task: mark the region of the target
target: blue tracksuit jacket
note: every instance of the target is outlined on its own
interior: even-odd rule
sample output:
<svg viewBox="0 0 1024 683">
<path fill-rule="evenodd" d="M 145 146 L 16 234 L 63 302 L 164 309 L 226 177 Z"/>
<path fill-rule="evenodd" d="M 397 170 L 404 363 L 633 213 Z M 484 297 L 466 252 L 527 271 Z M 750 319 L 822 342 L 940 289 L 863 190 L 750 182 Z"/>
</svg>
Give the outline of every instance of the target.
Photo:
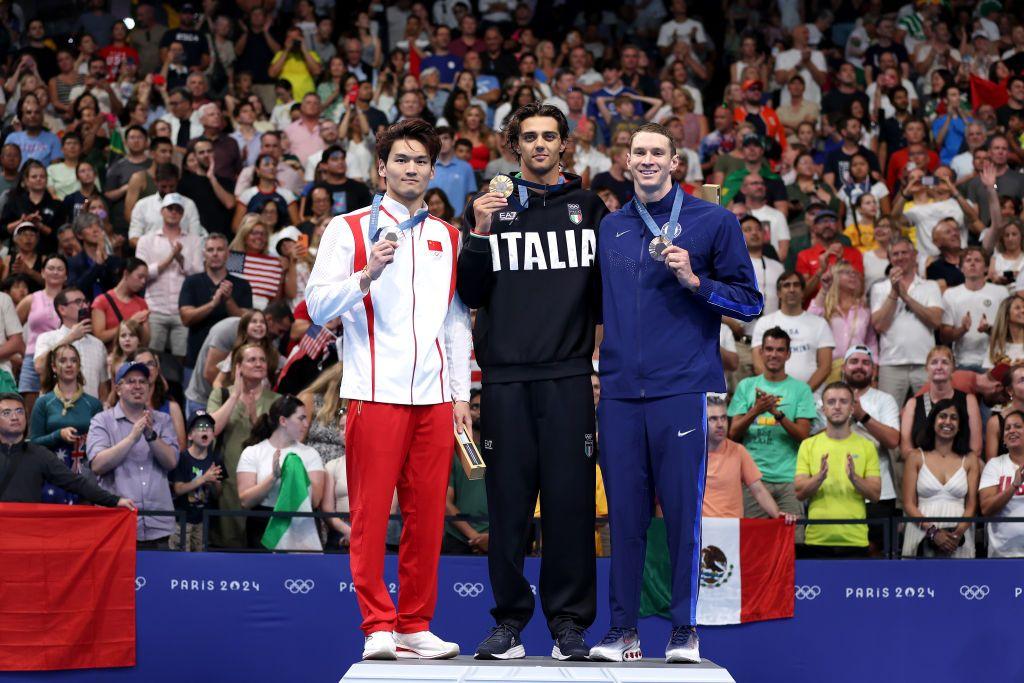
<svg viewBox="0 0 1024 683">
<path fill-rule="evenodd" d="M 718 341 L 722 314 L 749 322 L 762 311 L 763 301 L 737 219 L 727 209 L 685 194 L 679 220 L 683 232 L 673 242 L 689 252 L 692 269 L 702 283 L 695 293 L 685 289 L 663 262 L 654 261 L 647 249 L 652 236 L 631 202 L 601 221 L 598 243 L 602 283 L 604 335 L 600 355 L 602 395 L 611 398 L 655 398 L 685 393 L 725 391 Z M 675 192 L 684 192 L 677 185 L 665 197 L 647 207 L 658 227 L 668 221 Z"/>
</svg>

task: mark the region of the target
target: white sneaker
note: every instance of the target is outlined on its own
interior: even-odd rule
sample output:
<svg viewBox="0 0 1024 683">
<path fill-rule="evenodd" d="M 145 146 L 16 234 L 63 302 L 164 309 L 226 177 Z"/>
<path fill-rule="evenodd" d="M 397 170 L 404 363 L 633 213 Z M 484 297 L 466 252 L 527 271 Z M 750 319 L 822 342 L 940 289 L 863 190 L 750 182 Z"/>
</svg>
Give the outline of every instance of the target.
<svg viewBox="0 0 1024 683">
<path fill-rule="evenodd" d="M 394 660 L 397 658 L 396 653 L 396 646 L 394 637 L 392 633 L 387 631 L 376 631 L 365 637 L 362 658 L 364 660 Z"/>
<path fill-rule="evenodd" d="M 460 652 L 459 644 L 444 641 L 429 631 L 421 631 L 413 633 L 405 634 L 395 632 L 393 635 L 398 659 L 447 659 L 456 657 Z"/>
</svg>

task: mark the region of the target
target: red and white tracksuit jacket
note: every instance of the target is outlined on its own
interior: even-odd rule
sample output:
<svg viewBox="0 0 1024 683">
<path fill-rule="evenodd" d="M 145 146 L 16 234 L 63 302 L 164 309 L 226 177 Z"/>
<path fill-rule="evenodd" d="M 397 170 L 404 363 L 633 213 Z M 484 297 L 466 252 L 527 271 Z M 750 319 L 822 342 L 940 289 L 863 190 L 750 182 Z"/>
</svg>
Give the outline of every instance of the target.
<svg viewBox="0 0 1024 683">
<path fill-rule="evenodd" d="M 342 398 L 407 405 L 426 405 L 469 400 L 470 378 L 471 323 L 468 311 L 455 292 L 457 262 L 460 245 L 459 230 L 447 223 L 430 215 L 416 227 L 405 232 L 393 259 L 365 295 L 359 287 L 360 273 L 373 246 L 369 232 L 370 208 L 335 217 L 325 230 L 304 295 L 311 319 L 320 326 L 340 316 L 344 324 Z M 396 225 L 410 217 L 405 207 L 385 195 L 378 218 L 378 228 Z"/>
<path fill-rule="evenodd" d="M 428 629 L 437 599 L 436 573 L 444 522 L 445 496 L 454 447 L 452 399 L 469 400 L 471 334 L 469 313 L 456 294 L 456 273 L 460 236 L 455 227 L 430 216 L 403 236 L 392 261 L 364 295 L 358 281 L 371 249 L 369 208 L 334 218 L 325 231 L 305 293 L 310 318 L 320 325 L 341 316 L 344 326 L 342 396 L 356 401 L 346 423 L 346 468 L 352 524 L 350 564 L 365 635 L 381 630 L 412 633 Z M 383 580 L 386 532 L 392 497 L 396 490 L 405 523 L 399 556 L 398 575 L 400 586 L 397 609 Z M 410 217 L 405 207 L 385 196 L 381 203 L 377 227 L 394 226 Z"/>
</svg>

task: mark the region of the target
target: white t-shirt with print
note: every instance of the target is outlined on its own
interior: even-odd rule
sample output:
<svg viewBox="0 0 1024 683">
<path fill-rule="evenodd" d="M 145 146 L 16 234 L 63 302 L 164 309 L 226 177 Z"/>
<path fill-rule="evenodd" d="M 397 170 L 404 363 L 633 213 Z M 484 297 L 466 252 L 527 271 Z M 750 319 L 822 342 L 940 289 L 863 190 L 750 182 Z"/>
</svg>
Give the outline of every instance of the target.
<svg viewBox="0 0 1024 683">
<path fill-rule="evenodd" d="M 749 213 L 761 221 L 769 223 L 769 241 L 778 253 L 780 248 L 780 242 L 784 240 L 790 240 L 791 238 L 788 222 L 784 214 L 780 211 L 767 204 L 757 209 L 748 208 Z"/>
<path fill-rule="evenodd" d="M 902 300 L 898 300 L 892 323 L 887 331 L 880 335 L 880 357 L 878 361 L 879 365 L 924 365 L 928 351 L 935 345 L 934 334 L 907 306 Z M 910 287 L 909 295 L 925 307 L 941 309 L 943 307 L 941 291 L 936 281 L 925 280 L 916 275 Z M 882 280 L 872 287 L 870 296 L 872 314 L 885 304 L 892 287 L 890 280 Z"/>
<path fill-rule="evenodd" d="M 762 340 L 766 331 L 775 327 L 781 327 L 791 338 L 790 346 L 791 355 L 786 364 L 785 370 L 788 375 L 802 382 L 807 382 L 818 368 L 817 355 L 818 348 L 835 348 L 835 342 L 831 329 L 826 321 L 821 317 L 804 311 L 799 316 L 787 316 L 780 310 L 771 314 L 763 316 L 756 322 L 751 342 L 752 349 L 762 347 Z"/>
<path fill-rule="evenodd" d="M 989 557 L 1024 557 L 1024 523 L 991 523 L 987 525 L 989 548 Z M 995 486 L 1000 493 L 1010 486 L 1017 467 L 1008 454 L 1004 454 L 989 461 L 985 466 L 981 475 L 979 489 Z M 1015 492 L 998 516 L 1005 517 L 1024 517 L 1024 484 L 1015 491 Z"/>
<path fill-rule="evenodd" d="M 273 459 L 276 448 L 270 444 L 268 439 L 242 450 L 236 472 L 248 472 L 256 474 L 258 484 L 273 476 Z M 297 443 L 281 450 L 281 462 L 282 466 L 287 455 L 293 452 L 300 457 L 308 473 L 325 470 L 320 454 L 315 449 L 303 444 Z M 280 489 L 280 480 L 272 485 L 264 499 L 258 504 L 272 508 L 276 504 Z"/>
<path fill-rule="evenodd" d="M 987 282 L 982 288 L 976 291 L 971 291 L 964 285 L 947 288 L 943 295 L 943 324 L 958 327 L 968 311 L 971 316 L 970 330 L 959 340 L 952 344 L 957 366 L 983 366 L 988 356 L 990 333 L 977 332 L 977 328 L 984 314 L 989 325 L 994 325 L 1000 303 L 1009 295 L 1006 287 Z"/>
</svg>

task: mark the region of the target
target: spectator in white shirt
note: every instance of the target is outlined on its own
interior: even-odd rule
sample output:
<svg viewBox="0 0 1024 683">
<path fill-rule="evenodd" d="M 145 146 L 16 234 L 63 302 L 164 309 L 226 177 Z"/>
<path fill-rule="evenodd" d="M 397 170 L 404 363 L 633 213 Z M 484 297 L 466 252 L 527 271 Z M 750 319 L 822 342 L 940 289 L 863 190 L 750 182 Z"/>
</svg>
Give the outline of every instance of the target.
<svg viewBox="0 0 1024 683">
<path fill-rule="evenodd" d="M 132 209 L 129 227 L 129 241 L 133 247 L 137 247 L 139 240 L 143 235 L 157 231 L 163 226 L 163 201 L 166 196 L 177 193 L 179 178 L 178 168 L 173 164 L 158 164 L 155 174 L 156 193 L 140 199 Z M 193 200 L 177 194 L 183 213 L 180 220 L 183 230 L 203 238 L 208 233 L 201 225 L 197 208 Z"/>
<path fill-rule="evenodd" d="M 984 468 L 979 485 L 980 508 L 982 516 L 1024 517 L 1024 413 L 1013 411 L 1004 416 L 1002 438 L 1009 452 L 988 461 Z M 986 524 L 988 536 L 988 557 L 1024 557 L 1024 523 L 1003 522 Z"/>
<path fill-rule="evenodd" d="M 756 173 L 750 173 L 743 178 L 742 185 L 742 190 L 749 213 L 759 219 L 766 227 L 768 238 L 781 261 L 785 261 L 789 252 L 790 238 L 790 233 L 787 219 L 781 211 L 766 203 L 767 195 L 767 187 L 764 178 Z"/>
<path fill-rule="evenodd" d="M 143 235 L 139 240 L 135 255 L 147 264 L 149 271 L 145 298 L 150 311 L 149 319 L 151 332 L 150 347 L 156 351 L 168 350 L 182 362 L 186 353 L 188 329 L 181 321 L 178 305 L 179 295 L 186 277 L 204 270 L 203 260 L 202 237 L 183 228 L 182 221 L 184 198 L 175 192 L 165 196 L 161 201 L 162 226 L 160 230 Z"/>
<path fill-rule="evenodd" d="M 0 369 L 11 374 L 11 380 L 17 382 L 11 362 L 12 357 L 21 356 L 25 350 L 25 344 L 22 333 L 23 327 L 12 299 L 6 292 L 0 292 Z"/>
<path fill-rule="evenodd" d="M 792 29 L 792 48 L 779 53 L 775 59 L 775 82 L 782 84 L 788 83 L 791 77 L 796 74 L 802 75 L 806 86 L 803 99 L 817 104 L 821 103 L 821 86 L 826 81 L 828 74 L 828 66 L 822 52 L 809 46 L 809 30 L 805 24 Z M 788 105 L 790 100 L 789 88 L 782 88 L 781 105 Z"/>
<path fill-rule="evenodd" d="M 766 331 L 775 327 L 783 329 L 790 337 L 790 357 L 785 366 L 786 374 L 800 381 L 807 382 L 812 391 L 816 391 L 827 378 L 831 370 L 832 354 L 835 343 L 831 329 L 825 319 L 802 310 L 804 279 L 799 273 L 787 272 L 778 278 L 777 289 L 780 308 L 775 312 L 761 317 L 756 322 L 751 341 L 754 370 L 758 375 L 764 373 L 764 363 L 761 354 L 762 339 Z"/>
<path fill-rule="evenodd" d="M 663 23 L 659 31 L 657 45 L 663 54 L 668 55 L 672 50 L 673 45 L 677 40 L 681 40 L 693 46 L 707 43 L 708 39 L 702 23 L 687 16 L 687 5 L 686 0 L 672 0 L 670 8 L 673 20 Z"/>
<path fill-rule="evenodd" d="M 104 402 L 109 391 L 109 380 L 106 347 L 99 339 L 92 335 L 91 317 L 88 312 L 88 302 L 82 291 L 73 287 L 62 289 L 54 299 L 54 306 L 61 321 L 61 327 L 41 334 L 36 340 L 34 360 L 35 370 L 42 376 L 46 374 L 49 363 L 49 355 L 51 350 L 63 344 L 71 344 L 78 351 L 81 361 L 81 372 L 85 380 L 84 392 Z"/>
<path fill-rule="evenodd" d="M 958 369 L 981 371 L 985 365 L 992 326 L 996 319 L 1000 304 L 1008 295 L 1005 287 L 984 281 L 988 259 L 983 249 L 972 245 L 961 253 L 960 266 L 965 278 L 964 284 L 946 289 L 942 296 L 943 314 L 940 335 L 942 341 L 952 345 Z"/>
<path fill-rule="evenodd" d="M 785 272 L 784 266 L 778 261 L 764 255 L 764 245 L 766 241 L 766 235 L 760 220 L 748 214 L 740 220 L 740 224 L 757 281 L 758 288 L 762 293 L 764 300 L 762 315 L 767 315 L 779 310 L 779 301 L 777 287 L 778 278 Z M 736 349 L 738 356 L 738 368 L 733 377 L 734 387 L 743 379 L 755 374 L 752 357 L 751 338 L 757 320 L 745 323 L 729 318 L 723 318 L 723 324 L 728 326 L 737 340 Z"/>
<path fill-rule="evenodd" d="M 912 242 L 903 236 L 893 241 L 889 249 L 891 267 L 889 279 L 876 283 L 872 288 L 870 298 L 873 324 L 880 337 L 879 389 L 890 395 L 899 402 L 904 401 L 909 390 L 916 394 L 927 380 L 925 361 L 928 352 L 934 345 L 934 331 L 940 326 L 943 312 L 941 292 L 936 282 L 922 279 L 916 272 L 917 253 Z"/>
<path fill-rule="evenodd" d="M 932 234 L 937 223 L 946 218 L 953 218 L 960 228 L 962 245 L 967 246 L 967 232 L 964 213 L 958 201 L 954 196 L 955 188 L 951 182 L 946 182 L 946 174 L 953 175 L 947 167 L 940 167 L 933 176 L 924 176 L 919 169 L 912 172 L 910 184 L 903 192 L 903 198 L 908 192 L 913 194 L 913 201 L 906 203 L 902 212 L 915 228 L 918 248 L 924 257 L 939 256 L 939 248 L 933 243 Z M 899 200 L 894 208 L 894 212 L 899 212 L 901 203 Z M 924 184 L 927 182 L 933 183 L 930 187 Z M 928 182 L 924 178 L 932 178 Z"/>
</svg>

